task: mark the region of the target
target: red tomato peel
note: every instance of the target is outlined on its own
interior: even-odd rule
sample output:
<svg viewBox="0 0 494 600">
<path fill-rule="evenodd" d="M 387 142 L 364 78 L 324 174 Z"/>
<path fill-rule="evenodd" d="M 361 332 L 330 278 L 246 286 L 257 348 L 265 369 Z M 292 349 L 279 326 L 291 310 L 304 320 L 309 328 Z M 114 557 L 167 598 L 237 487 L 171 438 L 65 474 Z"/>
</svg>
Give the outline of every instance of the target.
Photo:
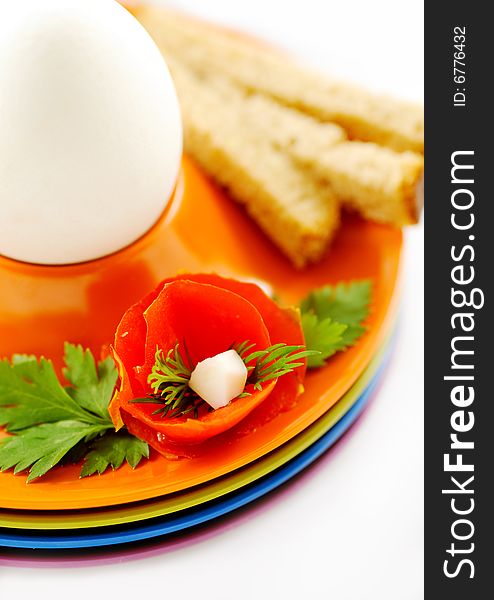
<svg viewBox="0 0 494 600">
<path fill-rule="evenodd" d="M 110 405 L 110 414 L 117 429 L 125 423 L 130 431 L 159 450 L 163 450 L 161 441 L 165 439 L 184 444 L 200 443 L 235 426 L 266 399 L 276 386 L 276 380 L 266 383 L 261 392 L 250 389 L 251 395 L 234 401 L 224 408 L 203 414 L 196 418 L 165 418 L 152 414 L 158 405 L 133 403 L 133 399 L 148 396 L 152 391 L 147 381 L 155 361 L 156 348 L 161 348 L 165 353 L 178 343 L 182 350 L 185 343 L 193 364 L 224 351 L 247 340 L 260 350 L 281 342 L 291 345 L 303 345 L 304 341 L 298 311 L 280 308 L 256 285 L 223 278 L 216 275 L 183 275 L 164 281 L 152 292 L 126 312 L 117 329 L 111 353 L 117 364 L 120 376 L 120 385 Z M 293 378 L 293 400 L 297 398 L 305 373 L 305 360 L 303 365 L 283 378 Z"/>
</svg>

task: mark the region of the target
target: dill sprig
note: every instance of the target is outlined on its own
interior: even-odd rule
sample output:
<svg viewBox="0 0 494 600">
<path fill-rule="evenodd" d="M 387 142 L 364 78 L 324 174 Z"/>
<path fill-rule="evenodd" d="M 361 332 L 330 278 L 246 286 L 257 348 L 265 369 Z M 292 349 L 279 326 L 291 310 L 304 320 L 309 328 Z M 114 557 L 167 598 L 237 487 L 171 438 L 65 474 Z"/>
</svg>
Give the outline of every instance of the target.
<svg viewBox="0 0 494 600">
<path fill-rule="evenodd" d="M 147 380 L 153 391 L 148 397 L 134 399 L 131 403 L 145 403 L 162 405 L 151 414 L 171 418 L 190 416 L 198 419 L 199 409 L 213 410 L 210 406 L 195 392 L 188 386 L 193 369 L 193 363 L 184 343 L 185 357 L 182 354 L 178 343 L 166 353 L 158 347 L 155 356 L 155 363 Z M 246 386 L 252 385 L 255 391 L 261 391 L 266 382 L 280 377 L 303 365 L 302 358 L 315 355 L 317 351 L 305 350 L 304 346 L 291 346 L 281 343 L 272 346 L 264 350 L 254 351 L 255 345 L 247 341 L 240 344 L 232 344 L 230 348 L 237 352 L 247 367 L 248 374 Z M 235 399 L 242 398 L 252 394 L 245 391 Z"/>
<path fill-rule="evenodd" d="M 192 411 L 197 419 L 199 406 L 203 401 L 189 386 L 192 370 L 191 366 L 192 362 L 184 344 L 186 358 L 183 357 L 179 349 L 179 343 L 171 349 L 166 354 L 157 346 L 155 357 L 155 363 L 147 380 L 153 392 L 149 397 L 134 399 L 132 403 L 147 403 L 164 405 L 151 414 L 156 415 L 160 414 L 163 418 L 167 416 L 171 418 L 188 415 Z"/>
<path fill-rule="evenodd" d="M 258 391 L 262 390 L 263 383 L 280 377 L 291 372 L 304 364 L 300 359 L 317 354 L 320 352 L 305 350 L 304 346 L 296 345 L 291 346 L 281 343 L 272 346 L 264 350 L 249 353 L 256 345 L 245 342 L 235 347 L 234 348 L 247 366 L 248 374 L 247 385 L 251 384 Z"/>
</svg>

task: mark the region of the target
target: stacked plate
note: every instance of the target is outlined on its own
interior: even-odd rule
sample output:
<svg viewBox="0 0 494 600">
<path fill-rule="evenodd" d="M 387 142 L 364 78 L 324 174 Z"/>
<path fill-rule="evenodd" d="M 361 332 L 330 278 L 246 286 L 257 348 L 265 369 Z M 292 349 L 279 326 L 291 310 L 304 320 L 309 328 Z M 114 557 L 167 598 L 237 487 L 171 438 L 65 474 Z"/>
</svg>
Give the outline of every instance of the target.
<svg viewBox="0 0 494 600">
<path fill-rule="evenodd" d="M 258 499 L 286 482 L 312 463 L 335 443 L 359 417 L 375 391 L 382 375 L 390 350 L 388 344 L 378 354 L 357 381 L 338 403 L 308 428 L 278 449 L 251 464 L 218 479 L 179 493 L 161 496 L 147 501 L 130 502 L 134 498 L 148 494 L 153 497 L 156 482 L 140 483 L 142 487 L 129 490 L 127 502 L 103 508 L 97 505 L 108 502 L 94 497 L 91 503 L 88 497 L 80 504 L 93 504 L 93 509 L 75 510 L 68 508 L 74 505 L 61 491 L 66 500 L 59 497 L 57 487 L 53 489 L 53 506 L 66 506 L 68 510 L 0 510 L 0 545 L 6 547 L 41 549 L 81 548 L 110 546 L 154 538 L 181 531 L 227 514 Z M 108 494 L 112 492 L 113 479 L 119 475 L 115 473 L 107 478 Z M 81 480 L 81 496 L 85 496 L 84 484 Z"/>
<path fill-rule="evenodd" d="M 252 502 L 285 483 L 313 462 L 342 436 L 361 414 L 380 381 L 389 354 L 397 303 L 397 285 L 402 239 L 400 231 L 352 218 L 346 219 L 331 251 L 322 263 L 303 272 L 295 272 L 244 215 L 207 182 L 192 165 L 185 163 L 186 190 L 171 213 L 153 231 L 151 237 L 130 249 L 124 259 L 127 266 L 134 258 L 141 264 L 152 264 L 155 278 L 164 278 L 180 269 L 191 271 L 216 271 L 234 276 L 261 280 L 270 284 L 283 301 L 294 302 L 311 290 L 326 283 L 368 278 L 373 282 L 372 312 L 367 322 L 367 331 L 355 347 L 332 358 L 325 367 L 309 374 L 305 383 L 305 392 L 290 410 L 259 413 L 255 428 L 241 422 L 239 435 L 226 445 L 215 445 L 191 458 L 176 460 L 155 454 L 134 471 L 128 467 L 85 479 L 78 479 L 79 468 L 70 466 L 55 469 L 40 481 L 27 485 L 24 477 L 7 472 L 0 474 L 0 547 L 51 550 L 111 546 L 166 536 L 218 518 Z M 0 260 L 0 288 L 14 276 Z M 75 267 L 67 272 L 73 288 L 78 277 L 87 278 L 82 265 L 80 275 Z M 43 271 L 44 281 L 33 277 L 37 285 L 50 285 L 50 273 Z M 205 222 L 215 233 L 214 240 L 203 232 Z M 31 278 L 30 272 L 16 272 L 15 277 Z M 57 270 L 57 286 L 60 281 L 62 267 Z"/>
</svg>

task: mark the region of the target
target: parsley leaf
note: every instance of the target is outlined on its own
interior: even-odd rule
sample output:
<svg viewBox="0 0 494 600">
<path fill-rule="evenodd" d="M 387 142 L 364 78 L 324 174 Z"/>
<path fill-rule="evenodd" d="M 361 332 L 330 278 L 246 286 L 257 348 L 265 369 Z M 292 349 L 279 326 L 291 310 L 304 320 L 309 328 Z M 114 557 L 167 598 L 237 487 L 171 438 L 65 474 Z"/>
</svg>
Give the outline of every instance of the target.
<svg viewBox="0 0 494 600">
<path fill-rule="evenodd" d="M 307 349 L 320 351 L 322 355 L 309 357 L 308 362 L 308 367 L 319 367 L 325 365 L 325 360 L 338 351 L 344 350 L 353 345 L 365 331 L 362 321 L 368 316 L 372 289 L 372 283 L 368 280 L 349 282 L 348 284 L 342 283 L 335 286 L 328 285 L 313 291 L 301 302 L 302 324 L 306 340 Z"/>
<path fill-rule="evenodd" d="M 320 319 L 329 318 L 344 324 L 351 325 L 357 325 L 368 316 L 371 297 L 372 285 L 370 280 L 363 280 L 347 283 L 341 283 L 335 286 L 328 285 L 313 291 L 301 302 L 301 309 L 302 313 L 311 312 L 315 313 Z"/>
<path fill-rule="evenodd" d="M 21 434 L 3 439 L 0 443 L 0 462 L 1 472 L 14 467 L 14 473 L 17 474 L 31 467 L 29 473 L 27 481 L 29 482 L 45 474 L 53 467 L 76 445 L 81 441 L 91 439 L 105 431 L 105 427 L 100 425 L 92 425 L 75 421 L 58 421 L 60 422 L 43 424 L 24 430 Z"/>
<path fill-rule="evenodd" d="M 357 340 L 361 337 L 366 330 L 365 327 L 355 324 L 357 325 L 348 325 L 342 336 L 342 339 L 340 344 L 338 350 L 344 350 L 349 347 L 353 346 Z"/>
<path fill-rule="evenodd" d="M 329 318 L 319 320 L 318 316 L 312 313 L 306 313 L 302 315 L 302 326 L 304 331 L 306 346 L 309 350 L 318 350 L 319 353 L 308 357 L 306 365 L 310 368 L 315 368 L 324 366 L 326 359 L 336 353 L 340 348 L 344 333 L 347 328 L 346 325 L 333 321 Z"/>
<path fill-rule="evenodd" d="M 63 372 L 67 380 L 74 386 L 66 389 L 67 393 L 76 401 L 78 405 L 104 419 L 108 419 L 108 404 L 113 392 L 118 375 L 114 362 L 110 357 L 96 365 L 92 352 L 83 349 L 81 345 L 77 346 L 65 343 L 65 361 L 66 367 Z"/>
<path fill-rule="evenodd" d="M 142 458 L 149 458 L 149 447 L 146 443 L 134 437 L 127 432 L 112 433 L 107 434 L 103 437 L 96 439 L 91 445 L 91 450 L 86 456 L 80 477 L 86 477 L 97 473 L 102 474 L 110 466 L 115 470 L 119 468 L 125 460 L 134 470 L 138 465 Z"/>
<path fill-rule="evenodd" d="M 126 459 L 133 468 L 150 453 L 147 444 L 136 439 L 127 433 L 116 434 L 108 410 L 117 378 L 117 371 L 111 358 L 96 363 L 91 351 L 66 343 L 64 375 L 72 386 L 64 388 L 58 379 L 51 361 L 30 356 L 15 356 L 12 361 L 0 360 L 0 426 L 4 426 L 13 436 L 0 440 L 0 472 L 14 468 L 15 475 L 29 469 L 28 482 L 40 477 L 57 465 L 86 459 L 81 477 L 97 472 L 102 473 L 109 465 L 117 469 Z M 112 455 L 110 448 L 115 441 L 116 446 Z"/>
<path fill-rule="evenodd" d="M 38 361 L 33 357 L 15 356 L 11 364 L 8 360 L 0 360 L 0 426 L 5 426 L 9 432 L 17 432 L 35 425 L 68 420 L 74 420 L 86 423 L 93 423 L 95 417 L 78 404 L 64 389 L 58 380 L 51 362 L 43 358 Z"/>
</svg>

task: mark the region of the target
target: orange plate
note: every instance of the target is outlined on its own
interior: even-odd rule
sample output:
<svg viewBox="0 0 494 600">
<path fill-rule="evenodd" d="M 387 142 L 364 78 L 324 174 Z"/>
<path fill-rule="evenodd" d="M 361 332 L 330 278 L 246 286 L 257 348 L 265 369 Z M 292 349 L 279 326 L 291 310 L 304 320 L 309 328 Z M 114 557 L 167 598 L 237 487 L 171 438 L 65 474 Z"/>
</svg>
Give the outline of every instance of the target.
<svg viewBox="0 0 494 600">
<path fill-rule="evenodd" d="M 189 160 L 185 159 L 182 177 L 173 201 L 158 224 L 135 244 L 116 254 L 94 262 L 74 266 L 48 267 L 22 264 L 0 257 L 0 356 L 14 352 L 45 353 L 59 365 L 63 340 L 84 343 L 98 353 L 101 344 L 110 341 L 119 318 L 127 307 L 154 287 L 158 281 L 179 271 L 214 271 L 227 276 L 261 279 L 271 284 L 283 302 L 296 302 L 310 290 L 326 283 L 369 277 L 374 283 L 372 314 L 368 320 L 368 332 L 354 348 L 331 359 L 326 368 L 308 374 L 306 391 L 294 406 L 273 406 L 267 401 L 249 417 L 214 443 L 204 446 L 193 458 L 174 460 L 155 455 L 134 471 L 127 467 L 83 480 L 78 479 L 79 467 L 71 466 L 56 469 L 38 482 L 26 485 L 24 476 L 15 476 L 10 472 L 0 474 L 0 508 L 46 510 L 100 507 L 142 500 L 179 491 L 211 480 L 252 462 L 290 439 L 312 423 L 340 399 L 364 370 L 382 342 L 394 313 L 402 236 L 399 230 L 350 217 L 346 218 L 329 254 L 321 263 L 302 272 L 296 271 L 234 203 L 224 196 Z"/>
</svg>

